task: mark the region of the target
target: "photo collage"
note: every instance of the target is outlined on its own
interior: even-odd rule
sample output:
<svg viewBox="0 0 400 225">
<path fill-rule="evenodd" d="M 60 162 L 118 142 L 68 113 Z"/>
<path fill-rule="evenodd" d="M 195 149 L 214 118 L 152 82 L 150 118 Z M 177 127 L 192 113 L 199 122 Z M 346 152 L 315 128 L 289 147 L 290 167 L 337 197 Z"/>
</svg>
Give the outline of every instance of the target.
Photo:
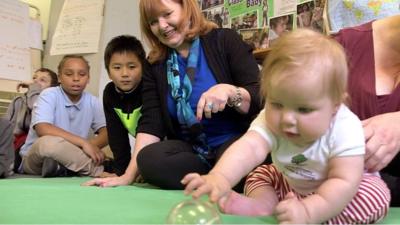
<svg viewBox="0 0 400 225">
<path fill-rule="evenodd" d="M 265 49 L 272 45 L 283 33 L 301 27 L 313 29 L 320 32 L 324 32 L 323 9 L 326 0 L 236 0 L 197 0 L 205 17 L 209 20 L 214 22 L 220 27 L 233 29 L 240 34 L 244 41 L 252 45 L 255 50 L 260 49 Z"/>
</svg>

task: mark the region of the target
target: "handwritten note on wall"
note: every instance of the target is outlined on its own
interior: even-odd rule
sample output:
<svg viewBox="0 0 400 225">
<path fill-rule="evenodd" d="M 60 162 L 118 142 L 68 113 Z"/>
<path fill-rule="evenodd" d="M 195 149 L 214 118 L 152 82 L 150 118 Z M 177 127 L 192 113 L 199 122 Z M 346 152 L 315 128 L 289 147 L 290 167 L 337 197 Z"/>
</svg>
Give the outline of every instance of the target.
<svg viewBox="0 0 400 225">
<path fill-rule="evenodd" d="M 55 32 L 52 39 L 52 44 L 50 50 L 50 55 L 72 54 L 89 53 L 94 53 L 98 51 L 103 13 L 104 0 L 65 0 Z"/>
<path fill-rule="evenodd" d="M 28 80 L 31 76 L 31 62 L 28 39 L 29 6 L 25 4 L 14 0 L 0 0 L 0 28 L 1 32 L 0 39 L 0 78 L 14 80 Z"/>
<path fill-rule="evenodd" d="M 283 15 L 288 14 L 292 12 L 296 11 L 297 4 L 297 0 L 281 0 L 277 1 L 274 1 L 274 9 L 275 15 Z"/>
</svg>

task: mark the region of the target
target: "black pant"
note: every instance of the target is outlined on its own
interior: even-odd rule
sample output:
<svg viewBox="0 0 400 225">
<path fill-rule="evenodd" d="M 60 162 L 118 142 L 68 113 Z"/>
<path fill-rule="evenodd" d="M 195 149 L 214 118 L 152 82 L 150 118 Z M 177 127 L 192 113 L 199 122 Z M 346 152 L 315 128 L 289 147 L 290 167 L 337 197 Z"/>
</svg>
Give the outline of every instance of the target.
<svg viewBox="0 0 400 225">
<path fill-rule="evenodd" d="M 380 171 L 382 178 L 385 181 L 389 188 L 391 192 L 391 199 L 390 206 L 393 207 L 399 207 L 400 205 L 400 154 L 397 154 L 391 162 L 387 167 Z"/>
<path fill-rule="evenodd" d="M 209 166 L 204 163 L 197 154 L 193 152 L 192 145 L 186 142 L 179 140 L 167 140 L 148 145 L 139 152 L 137 159 L 137 163 L 140 174 L 146 182 L 164 189 L 183 189 L 184 187 L 180 181 L 186 174 L 195 172 L 202 175 L 207 174 L 210 170 Z M 216 160 L 218 160 L 226 149 L 240 137 L 235 137 L 225 143 L 217 149 L 217 155 Z M 242 192 L 244 181 L 237 185 L 242 187 L 235 187 L 235 191 Z"/>
</svg>

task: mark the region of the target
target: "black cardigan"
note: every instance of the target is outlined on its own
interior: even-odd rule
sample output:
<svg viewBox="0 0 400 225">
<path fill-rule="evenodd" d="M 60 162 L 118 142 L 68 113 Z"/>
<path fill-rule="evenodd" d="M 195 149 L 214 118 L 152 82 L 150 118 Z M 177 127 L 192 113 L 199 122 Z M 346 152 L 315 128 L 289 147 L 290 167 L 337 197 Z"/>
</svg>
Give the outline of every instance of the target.
<svg viewBox="0 0 400 225">
<path fill-rule="evenodd" d="M 250 46 L 243 42 L 239 35 L 234 31 L 230 29 L 215 29 L 200 37 L 201 44 L 204 50 L 207 62 L 216 79 L 217 83 L 223 83 L 232 84 L 244 88 L 250 93 L 251 99 L 251 104 L 248 114 L 244 115 L 239 113 L 232 108 L 226 107 L 224 111 L 218 113 L 223 113 L 232 118 L 232 122 L 240 125 L 244 133 L 248 127 L 251 121 L 258 113 L 262 107 L 259 91 L 259 71 L 257 63 L 252 54 L 252 50 Z M 150 70 L 145 72 L 143 76 L 143 88 L 142 93 L 143 99 L 142 116 L 139 122 L 138 133 L 146 133 L 154 135 L 162 139 L 166 137 L 173 139 L 179 138 L 176 133 L 176 129 L 179 129 L 179 125 L 173 122 L 169 114 L 167 104 L 168 87 L 165 61 L 163 61 L 152 65 Z"/>
</svg>

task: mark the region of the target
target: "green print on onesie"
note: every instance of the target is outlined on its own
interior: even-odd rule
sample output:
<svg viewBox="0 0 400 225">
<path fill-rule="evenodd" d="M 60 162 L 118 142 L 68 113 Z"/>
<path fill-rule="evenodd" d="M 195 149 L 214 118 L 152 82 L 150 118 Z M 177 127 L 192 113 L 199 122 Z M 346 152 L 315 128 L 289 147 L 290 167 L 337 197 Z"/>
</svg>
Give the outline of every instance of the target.
<svg viewBox="0 0 400 225">
<path fill-rule="evenodd" d="M 298 165 L 308 160 L 303 154 L 299 154 L 293 157 L 292 158 L 291 163 Z"/>
</svg>

